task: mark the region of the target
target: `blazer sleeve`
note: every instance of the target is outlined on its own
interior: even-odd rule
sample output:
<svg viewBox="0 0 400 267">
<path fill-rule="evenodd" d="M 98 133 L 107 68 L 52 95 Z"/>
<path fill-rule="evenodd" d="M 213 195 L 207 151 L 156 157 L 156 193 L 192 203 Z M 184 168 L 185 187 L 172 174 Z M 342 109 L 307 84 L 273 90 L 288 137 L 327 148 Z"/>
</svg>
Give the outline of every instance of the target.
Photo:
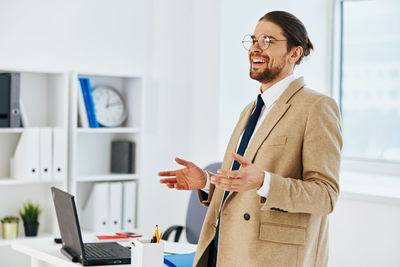
<svg viewBox="0 0 400 267">
<path fill-rule="evenodd" d="M 285 212 L 300 213 L 309 213 L 313 214 L 326 215 L 332 212 L 338 197 L 339 191 L 339 178 L 340 156 L 342 145 L 341 127 L 339 110 L 335 101 L 331 97 L 323 96 L 316 100 L 311 107 L 308 116 L 305 129 L 302 147 L 302 164 L 303 166 L 302 179 L 296 179 L 288 177 L 283 177 L 277 174 L 271 173 L 270 187 L 268 195 L 261 209 L 264 210 L 276 210 Z"/>
<path fill-rule="evenodd" d="M 208 194 L 205 192 L 201 190 L 198 190 L 198 197 L 201 204 L 208 207 L 210 203 L 215 189 L 215 185 L 210 183 L 209 193 Z M 216 175 L 211 172 L 207 171 L 209 177 L 213 176 L 211 175 Z"/>
</svg>

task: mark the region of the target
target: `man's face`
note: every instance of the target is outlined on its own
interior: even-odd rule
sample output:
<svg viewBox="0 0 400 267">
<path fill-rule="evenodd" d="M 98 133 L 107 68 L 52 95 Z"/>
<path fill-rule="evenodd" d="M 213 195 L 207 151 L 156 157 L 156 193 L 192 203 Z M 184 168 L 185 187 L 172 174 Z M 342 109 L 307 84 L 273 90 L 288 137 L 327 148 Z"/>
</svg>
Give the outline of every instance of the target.
<svg viewBox="0 0 400 267">
<path fill-rule="evenodd" d="M 249 51 L 250 71 L 250 77 L 262 83 L 268 83 L 275 80 L 283 71 L 287 71 L 288 66 L 287 65 L 289 54 L 287 50 L 287 42 L 279 41 L 274 43 L 274 40 L 286 40 L 285 36 L 283 35 L 282 28 L 276 24 L 268 21 L 263 20 L 258 23 L 253 34 L 253 38 L 257 40 L 260 35 L 269 35 L 271 42 L 268 48 L 264 50 L 261 49 L 257 42 L 253 44 Z"/>
</svg>

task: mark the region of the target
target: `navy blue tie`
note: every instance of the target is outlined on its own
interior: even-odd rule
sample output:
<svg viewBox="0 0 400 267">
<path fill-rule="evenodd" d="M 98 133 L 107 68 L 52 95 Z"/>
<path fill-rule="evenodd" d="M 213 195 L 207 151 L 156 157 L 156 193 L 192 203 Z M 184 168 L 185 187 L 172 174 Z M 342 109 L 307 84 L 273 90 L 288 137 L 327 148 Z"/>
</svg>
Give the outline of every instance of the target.
<svg viewBox="0 0 400 267">
<path fill-rule="evenodd" d="M 253 133 L 261 112 L 264 103 L 262 99 L 261 94 L 259 94 L 257 98 L 257 101 L 256 106 L 253 112 L 248 121 L 243 134 L 237 153 L 243 156 Z M 217 225 L 216 232 L 214 239 L 214 245 L 217 249 L 218 248 L 219 226 L 221 209 L 224 202 L 229 193 L 229 191 L 225 191 L 224 194 L 220 208 L 219 216 Z M 232 170 L 238 170 L 240 167 L 240 163 L 235 160 L 232 167 Z"/>
</svg>

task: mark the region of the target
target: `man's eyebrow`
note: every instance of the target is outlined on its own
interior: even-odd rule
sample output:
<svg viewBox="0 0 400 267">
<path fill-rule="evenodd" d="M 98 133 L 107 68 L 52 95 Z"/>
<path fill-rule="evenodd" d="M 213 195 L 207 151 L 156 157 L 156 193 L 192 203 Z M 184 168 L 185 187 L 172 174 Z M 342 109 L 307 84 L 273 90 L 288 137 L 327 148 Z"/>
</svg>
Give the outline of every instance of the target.
<svg viewBox="0 0 400 267">
<path fill-rule="evenodd" d="M 269 35 L 265 33 L 259 35 L 265 35 L 269 37 L 270 39 L 279 40 L 277 38 L 271 35 Z M 251 35 L 252 40 L 253 39 L 256 39 L 256 36 L 255 35 Z"/>
</svg>

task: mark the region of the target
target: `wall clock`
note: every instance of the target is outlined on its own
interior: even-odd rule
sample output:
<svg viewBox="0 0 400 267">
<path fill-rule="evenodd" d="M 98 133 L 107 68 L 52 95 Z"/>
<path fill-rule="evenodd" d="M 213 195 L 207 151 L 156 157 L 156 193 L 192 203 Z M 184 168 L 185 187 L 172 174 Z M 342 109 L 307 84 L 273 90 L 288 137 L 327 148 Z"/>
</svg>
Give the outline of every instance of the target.
<svg viewBox="0 0 400 267">
<path fill-rule="evenodd" d="M 124 122 L 128 115 L 128 111 L 125 97 L 116 89 L 108 85 L 98 85 L 93 87 L 92 93 L 95 109 L 96 118 L 99 124 L 106 127 L 115 127 L 120 126 Z"/>
</svg>

